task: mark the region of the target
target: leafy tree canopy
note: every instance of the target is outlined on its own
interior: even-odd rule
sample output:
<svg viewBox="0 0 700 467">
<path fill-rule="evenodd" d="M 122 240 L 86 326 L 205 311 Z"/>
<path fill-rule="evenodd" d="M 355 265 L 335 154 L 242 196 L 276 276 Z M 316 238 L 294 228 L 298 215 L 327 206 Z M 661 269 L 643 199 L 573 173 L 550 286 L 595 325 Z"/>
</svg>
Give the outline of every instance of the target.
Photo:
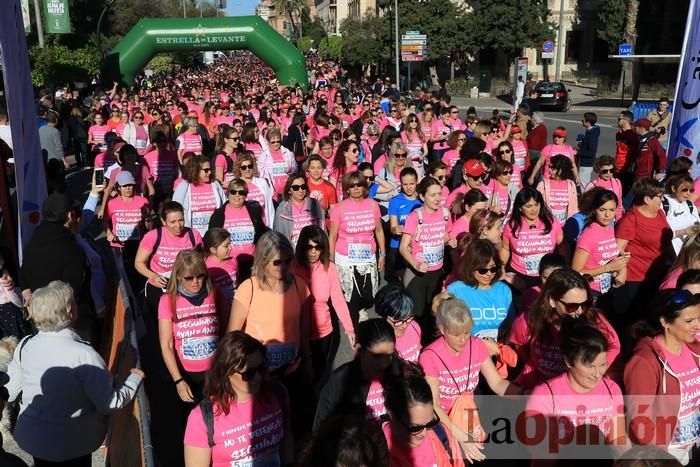
<svg viewBox="0 0 700 467">
<path fill-rule="evenodd" d="M 618 45 L 623 42 L 626 20 L 627 0 L 600 0 L 598 3 L 599 10 L 598 15 L 600 22 L 600 27 L 597 31 L 597 36 L 608 44 L 608 48 L 611 53 L 616 53 L 618 49 Z"/>
</svg>

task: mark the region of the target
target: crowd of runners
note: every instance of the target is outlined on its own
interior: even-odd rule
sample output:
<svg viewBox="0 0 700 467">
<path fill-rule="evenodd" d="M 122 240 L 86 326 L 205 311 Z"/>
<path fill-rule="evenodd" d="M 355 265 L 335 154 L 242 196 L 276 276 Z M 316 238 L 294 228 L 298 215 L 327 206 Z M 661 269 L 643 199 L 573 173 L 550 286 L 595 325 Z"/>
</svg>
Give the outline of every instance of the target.
<svg viewBox="0 0 700 467">
<path fill-rule="evenodd" d="M 104 441 L 100 414 L 120 409 L 132 399 L 144 375 L 155 455 L 161 466 L 459 466 L 476 462 L 498 465 L 555 465 L 550 444 L 518 435 L 525 452 L 515 459 L 499 451 L 487 411 L 503 406 L 514 424 L 554 419 L 556 442 L 581 448 L 571 456 L 584 458 L 594 444 L 607 446 L 611 453 L 595 465 L 643 465 L 615 458 L 628 451 L 669 466 L 697 462 L 696 444 L 700 439 L 700 223 L 696 160 L 666 154 L 667 98 L 645 119 L 621 111 L 615 147 L 600 144 L 596 113 L 587 112 L 577 128 L 552 127 L 537 108 L 536 93 L 507 115 L 458 109 L 444 90 L 403 97 L 390 79 L 355 79 L 338 64 L 309 57 L 310 88 L 278 84 L 270 67 L 242 53 L 207 66 L 141 78 L 136 86 L 86 94 L 65 87 L 40 98 L 40 120 L 62 137 L 63 153 L 44 147 L 51 194 L 43 206 L 44 220 L 26 249 L 20 274 L 0 278 L 3 295 L 0 312 L 15 319 L 3 332 L 21 338 L 4 381 L 10 401 L 20 408 L 13 437 L 41 465 L 90 466 L 90 453 Z M 115 257 L 129 281 L 138 315 L 143 371 L 136 368 L 124 383 L 114 385 L 94 347 L 99 347 Z M 77 166 L 93 173 L 88 199 L 70 200 L 65 193 L 65 172 L 75 170 L 66 154 L 74 154 Z M 351 361 L 339 362 L 338 348 L 350 344 Z M 20 311 L 26 304 L 31 322 L 25 322 Z"/>
</svg>

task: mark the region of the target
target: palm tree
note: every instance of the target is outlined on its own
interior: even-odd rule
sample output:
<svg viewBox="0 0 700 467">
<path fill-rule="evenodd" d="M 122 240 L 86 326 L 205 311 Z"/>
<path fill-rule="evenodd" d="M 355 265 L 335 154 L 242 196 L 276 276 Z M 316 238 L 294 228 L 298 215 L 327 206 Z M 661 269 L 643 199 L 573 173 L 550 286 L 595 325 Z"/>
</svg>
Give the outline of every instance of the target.
<svg viewBox="0 0 700 467">
<path fill-rule="evenodd" d="M 626 4 L 626 19 L 623 39 L 625 43 L 633 44 L 633 50 L 636 43 L 637 35 L 637 20 L 639 9 L 639 0 L 627 0 Z M 621 94 L 623 85 L 628 85 L 632 83 L 633 73 L 633 65 L 631 61 L 625 60 L 622 65 L 622 73 L 618 90 Z"/>
<path fill-rule="evenodd" d="M 304 0 L 274 0 L 274 7 L 277 14 L 285 16 L 289 19 L 293 35 L 294 38 L 299 39 L 301 36 L 300 28 L 301 24 L 301 17 L 302 11 L 305 6 Z M 299 24 L 296 21 L 298 18 Z"/>
</svg>

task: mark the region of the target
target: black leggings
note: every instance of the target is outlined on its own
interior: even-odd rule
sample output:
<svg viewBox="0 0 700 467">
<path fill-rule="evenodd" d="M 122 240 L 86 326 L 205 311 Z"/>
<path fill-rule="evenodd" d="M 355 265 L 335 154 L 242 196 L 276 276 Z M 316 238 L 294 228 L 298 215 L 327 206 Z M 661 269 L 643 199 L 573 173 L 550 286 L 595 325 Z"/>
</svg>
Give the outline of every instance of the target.
<svg viewBox="0 0 700 467">
<path fill-rule="evenodd" d="M 338 324 L 334 323 L 333 331 L 328 335 L 318 339 L 310 340 L 310 347 L 312 364 L 314 377 L 313 378 L 313 387 L 315 395 L 318 398 L 322 389 L 329 377 L 332 370 L 333 364 L 339 345 L 340 338 Z"/>
</svg>

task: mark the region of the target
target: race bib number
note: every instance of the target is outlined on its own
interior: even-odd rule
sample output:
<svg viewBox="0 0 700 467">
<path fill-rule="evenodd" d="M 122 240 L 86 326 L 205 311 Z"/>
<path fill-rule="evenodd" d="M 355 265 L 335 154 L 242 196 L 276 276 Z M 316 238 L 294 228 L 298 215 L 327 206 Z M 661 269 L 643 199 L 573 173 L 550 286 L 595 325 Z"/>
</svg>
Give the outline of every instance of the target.
<svg viewBox="0 0 700 467">
<path fill-rule="evenodd" d="M 182 354 L 184 359 L 189 360 L 204 360 L 213 355 L 218 340 L 216 336 L 206 336 L 204 337 L 198 337 L 184 338 L 182 341 Z"/>
<path fill-rule="evenodd" d="M 348 245 L 348 256 L 350 261 L 358 263 L 366 263 L 375 260 L 371 249 L 371 245 L 367 244 L 357 243 L 352 243 Z"/>
<path fill-rule="evenodd" d="M 498 336 L 498 329 L 486 329 L 480 331 L 476 333 L 475 337 L 481 338 L 482 339 L 490 339 L 497 340 Z"/>
<path fill-rule="evenodd" d="M 442 264 L 444 257 L 444 246 L 423 246 L 423 258 L 426 265 L 431 266 L 437 266 Z"/>
<path fill-rule="evenodd" d="M 135 142 L 135 148 L 138 149 L 145 149 L 147 145 L 147 141 L 146 140 L 142 140 L 138 139 Z"/>
<path fill-rule="evenodd" d="M 274 164 L 273 162 L 272 172 L 273 176 L 282 176 L 286 175 L 287 171 L 287 166 L 286 162 L 275 162 Z"/>
<path fill-rule="evenodd" d="M 231 243 L 236 245 L 247 244 L 254 244 L 254 237 L 255 233 L 254 228 L 250 227 L 237 227 L 229 229 L 231 237 Z"/>
<path fill-rule="evenodd" d="M 677 424 L 673 439 L 672 444 L 685 447 L 695 443 L 700 435 L 700 415 L 697 410 L 693 412 L 678 418 L 678 424 Z"/>
<path fill-rule="evenodd" d="M 611 289 L 612 285 L 612 273 L 604 273 L 599 275 L 596 279 L 598 280 L 601 294 L 605 294 Z"/>
<path fill-rule="evenodd" d="M 524 259 L 526 274 L 530 276 L 539 274 L 539 265 L 543 256 L 541 253 L 540 255 L 533 255 L 525 257 Z"/>
<path fill-rule="evenodd" d="M 213 213 L 211 212 L 192 212 L 192 228 L 198 231 L 204 230 L 206 232 L 208 229 L 210 219 Z"/>
<path fill-rule="evenodd" d="M 567 210 L 552 210 L 552 215 L 561 223 L 565 223 L 565 222 L 567 218 Z"/>
<path fill-rule="evenodd" d="M 297 354 L 295 343 L 276 343 L 266 345 L 268 361 L 271 369 L 274 370 L 286 365 L 290 365 L 295 362 Z"/>
<path fill-rule="evenodd" d="M 256 454 L 255 458 L 249 458 L 237 460 L 231 463 L 231 467 L 278 467 L 281 465 L 279 457 L 277 451 L 260 454 Z"/>
<path fill-rule="evenodd" d="M 121 224 L 116 226 L 115 233 L 119 241 L 138 240 L 140 239 L 140 233 L 138 228 L 138 224 Z"/>
</svg>

